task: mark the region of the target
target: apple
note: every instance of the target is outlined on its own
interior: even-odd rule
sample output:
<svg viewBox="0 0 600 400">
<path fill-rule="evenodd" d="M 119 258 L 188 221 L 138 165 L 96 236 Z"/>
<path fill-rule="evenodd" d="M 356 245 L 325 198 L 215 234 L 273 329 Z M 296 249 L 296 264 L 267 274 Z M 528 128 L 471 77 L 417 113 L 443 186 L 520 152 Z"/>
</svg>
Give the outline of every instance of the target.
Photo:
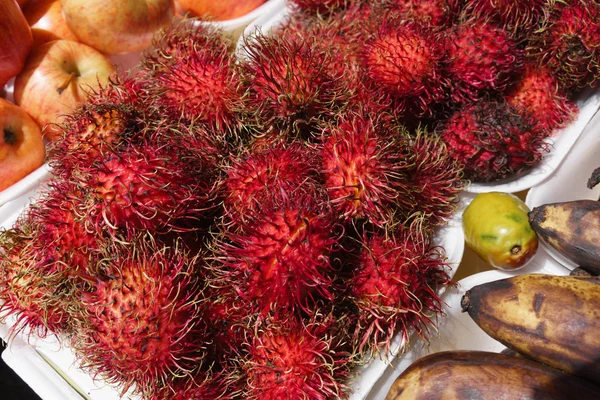
<svg viewBox="0 0 600 400">
<path fill-rule="evenodd" d="M 32 34 L 29 26 L 19 6 L 15 0 L 0 0 L 0 83 L 0 87 L 4 86 L 10 79 L 18 74 L 23 68 L 27 57 L 32 47 Z"/>
<path fill-rule="evenodd" d="M 21 8 L 27 3 L 27 0 L 17 0 L 17 2 Z"/>
<path fill-rule="evenodd" d="M 220 21 L 229 20 L 243 16 L 265 3 L 265 0 L 222 0 L 218 1 L 208 0 L 178 0 L 179 7 L 186 13 L 188 13 L 192 16 L 210 18 L 211 20 Z"/>
<path fill-rule="evenodd" d="M 57 40 L 40 45 L 33 49 L 24 69 L 15 79 L 14 90 L 14 98 L 16 103 L 25 109 L 34 120 L 42 127 L 44 136 L 50 140 L 56 140 L 58 133 L 55 124 L 60 122 L 62 116 L 71 112 L 85 100 L 86 94 L 90 89 L 97 89 L 100 84 L 105 84 L 108 80 L 109 76 L 115 72 L 115 67 L 108 57 L 91 47 L 81 43 L 67 40 Z"/>
<path fill-rule="evenodd" d="M 4 99 L 0 99 L 0 191 L 4 190 L 38 168 L 44 163 L 45 153 L 45 148 L 40 128 L 34 120 L 21 108 Z"/>
<path fill-rule="evenodd" d="M 23 8 L 23 13 L 27 21 L 31 28 L 34 46 L 53 40 L 62 39 L 78 41 L 77 37 L 69 28 L 64 18 L 59 0 L 30 0 Z"/>
<path fill-rule="evenodd" d="M 151 45 L 153 36 L 157 31 L 172 23 L 175 12 L 174 0 L 60 0 L 65 18 L 68 25 L 81 42 L 89 45 L 106 54 L 117 54 L 141 51 Z"/>
</svg>

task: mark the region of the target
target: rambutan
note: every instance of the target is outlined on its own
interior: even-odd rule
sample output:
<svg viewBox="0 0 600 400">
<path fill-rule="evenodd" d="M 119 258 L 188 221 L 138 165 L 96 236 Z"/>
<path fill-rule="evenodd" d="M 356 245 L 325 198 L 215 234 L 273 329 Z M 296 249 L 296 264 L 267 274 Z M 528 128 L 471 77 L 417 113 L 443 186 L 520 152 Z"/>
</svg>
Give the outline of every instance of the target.
<svg viewBox="0 0 600 400">
<path fill-rule="evenodd" d="M 231 44 L 220 29 L 213 28 L 206 24 L 191 23 L 187 20 L 173 25 L 155 40 L 153 47 L 144 55 L 142 64 L 150 84 L 146 92 L 149 97 L 148 102 L 157 106 L 171 118 L 177 120 L 181 118 L 185 121 L 205 124 L 212 128 L 227 132 L 235 129 L 241 125 L 236 113 L 242 104 L 240 78 L 234 67 L 234 58 L 231 49 Z"/>
<path fill-rule="evenodd" d="M 355 3 L 359 0 L 291 0 L 291 4 L 292 4 L 295 10 L 311 14 L 319 14 L 326 15 L 347 7 L 351 3 Z"/>
<path fill-rule="evenodd" d="M 594 85 L 600 80 L 600 3 L 594 0 L 577 0 L 559 1 L 551 1 L 547 18 L 543 21 L 542 28 L 531 35 L 529 44 L 526 50 L 528 55 L 537 61 L 539 65 L 546 67 L 558 81 L 562 88 L 566 89 L 575 90 Z"/>
<path fill-rule="evenodd" d="M 527 119 L 535 129 L 544 133 L 549 136 L 558 129 L 564 128 L 576 118 L 578 107 L 559 87 L 558 82 L 548 69 L 531 64 L 527 64 L 524 73 L 517 82 L 505 95 L 505 101 L 514 107 L 516 111 L 520 113 L 522 117 Z"/>
<path fill-rule="evenodd" d="M 344 383 L 349 375 L 350 355 L 338 349 L 339 336 L 332 327 L 335 321 L 330 317 L 313 318 L 302 322 L 296 317 L 290 316 L 284 319 L 267 319 L 265 323 L 258 324 L 248 341 L 248 358 L 240 360 L 241 368 L 245 373 L 247 381 L 243 398 L 248 399 L 281 400 L 310 399 L 321 400 L 347 397 L 347 388 Z"/>
<path fill-rule="evenodd" d="M 499 23 L 499 25 L 510 31 L 517 31 L 522 34 L 527 34 L 534 31 L 538 26 L 539 21 L 543 18 L 547 0 L 488 0 L 484 1 L 476 0 L 466 0 L 463 8 L 470 14 L 491 19 Z"/>
<path fill-rule="evenodd" d="M 251 151 L 239 157 L 232 157 L 223 186 L 226 214 L 230 223 L 236 225 L 243 224 L 246 219 L 257 212 L 265 202 L 278 202 L 283 201 L 285 196 L 299 192 L 312 194 L 319 187 L 318 176 L 318 162 L 312 151 L 302 144 L 294 143 L 287 145 L 283 143 L 279 143 L 261 151 Z"/>
<path fill-rule="evenodd" d="M 345 221 L 364 219 L 378 225 L 384 225 L 399 208 L 405 206 L 409 207 L 413 204 L 406 182 L 407 162 L 403 158 L 403 149 L 404 139 L 400 138 L 399 130 L 385 124 L 372 117 L 367 117 L 359 113 L 350 113 L 335 124 L 331 124 L 324 130 L 320 152 L 322 163 L 322 174 L 334 212 L 341 219 Z"/>
<path fill-rule="evenodd" d="M 506 30 L 483 20 L 467 20 L 446 31 L 447 75 L 451 81 L 452 87 L 451 98 L 455 101 L 461 103 L 471 101 L 475 101 L 487 93 L 500 93 L 504 91 L 520 69 L 523 63 L 523 52 L 519 49 L 516 41 Z"/>
<path fill-rule="evenodd" d="M 438 101 L 445 95 L 445 81 L 442 75 L 441 62 L 444 56 L 440 42 L 435 33 L 414 22 L 390 18 L 383 21 L 373 35 L 365 44 L 361 51 L 361 59 L 365 78 L 375 90 L 399 101 L 401 111 L 408 105 L 419 114 L 428 114 L 430 103 Z"/>
<path fill-rule="evenodd" d="M 463 171 L 463 165 L 452 156 L 446 145 L 438 136 L 423 129 L 418 129 L 415 135 L 407 142 L 405 159 L 408 165 L 406 174 L 407 178 L 407 184 L 414 200 L 414 207 L 402 210 L 406 217 L 415 212 L 421 212 L 430 225 L 435 226 L 445 223 L 453 214 L 456 210 L 460 194 L 464 188 Z"/>
<path fill-rule="evenodd" d="M 199 328 L 199 310 L 200 288 L 194 274 L 196 260 L 184 253 L 177 247 L 166 247 L 158 245 L 150 236 L 142 236 L 126 244 L 114 243 L 101 258 L 97 266 L 98 274 L 88 290 L 81 292 L 78 297 L 81 306 L 72 312 L 77 325 L 72 338 L 72 345 L 84 368 L 92 373 L 103 377 L 108 383 L 119 385 L 123 394 L 130 390 L 147 398 L 154 394 L 158 388 L 168 387 L 174 377 L 193 376 L 200 367 L 206 355 L 204 334 Z"/>
<path fill-rule="evenodd" d="M 148 398 L 148 400 L 230 400 L 239 398 L 237 394 L 239 389 L 235 388 L 235 379 L 223 372 L 199 371 L 192 377 L 174 377 L 172 383 L 164 387 L 159 389 Z"/>
<path fill-rule="evenodd" d="M 443 28 L 451 25 L 459 10 L 458 4 L 458 0 L 382 0 L 384 8 L 398 11 L 400 16 L 404 19 L 411 20 L 430 27 L 439 28 Z"/>
<path fill-rule="evenodd" d="M 387 353 L 393 337 L 398 333 L 405 341 L 413 331 L 423 337 L 428 333 L 428 324 L 433 324 L 432 318 L 441 311 L 441 302 L 437 294 L 439 289 L 450 282 L 447 272 L 448 267 L 441 248 L 432 246 L 422 217 L 416 216 L 409 225 L 401 225 L 393 231 L 383 233 L 375 232 L 363 239 L 364 246 L 349 285 L 349 293 L 358 313 L 358 319 L 353 337 L 359 353 L 369 357 L 380 351 Z"/>
<path fill-rule="evenodd" d="M 293 136 L 299 136 L 305 139 L 310 139 L 322 122 L 333 118 L 339 110 L 346 106 L 352 92 L 343 78 L 343 73 L 336 64 L 336 57 L 318 44 L 319 38 L 282 35 L 276 36 L 269 36 L 259 33 L 247 40 L 244 48 L 247 56 L 241 63 L 247 87 L 247 104 L 260 123 L 266 127 L 273 127 Z"/>
<path fill-rule="evenodd" d="M 310 195 L 300 194 L 286 196 L 282 201 L 265 205 L 260 211 L 241 226 L 239 232 L 224 231 L 222 239 L 218 245 L 218 263 L 213 267 L 217 278 L 214 286 L 231 286 L 236 293 L 258 312 L 265 313 L 271 310 L 308 310 L 317 298 L 333 299 L 332 286 L 334 272 L 329 258 L 341 233 L 337 231 L 334 220 L 325 202 Z"/>
<path fill-rule="evenodd" d="M 538 132 L 509 105 L 503 103 L 489 102 L 481 102 L 458 111 L 440 127 L 442 140 L 446 142 L 447 148 L 454 158 L 464 165 L 465 178 L 477 182 L 489 182 L 517 176 L 538 164 L 548 150 L 548 146 L 543 140 L 543 135 Z"/>
</svg>

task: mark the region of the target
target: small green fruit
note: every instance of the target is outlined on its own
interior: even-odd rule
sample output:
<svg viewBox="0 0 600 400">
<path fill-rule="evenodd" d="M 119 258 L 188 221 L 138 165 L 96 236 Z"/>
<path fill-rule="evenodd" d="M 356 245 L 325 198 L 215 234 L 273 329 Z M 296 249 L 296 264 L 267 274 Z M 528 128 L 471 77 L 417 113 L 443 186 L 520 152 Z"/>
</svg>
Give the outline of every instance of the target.
<svg viewBox="0 0 600 400">
<path fill-rule="evenodd" d="M 462 220 L 466 244 L 482 259 L 498 269 L 507 270 L 513 270 L 525 266 L 534 256 L 538 247 L 538 239 L 536 234 L 529 224 L 528 216 L 529 208 L 517 197 L 509 193 L 497 192 L 479 193 L 464 211 Z"/>
</svg>

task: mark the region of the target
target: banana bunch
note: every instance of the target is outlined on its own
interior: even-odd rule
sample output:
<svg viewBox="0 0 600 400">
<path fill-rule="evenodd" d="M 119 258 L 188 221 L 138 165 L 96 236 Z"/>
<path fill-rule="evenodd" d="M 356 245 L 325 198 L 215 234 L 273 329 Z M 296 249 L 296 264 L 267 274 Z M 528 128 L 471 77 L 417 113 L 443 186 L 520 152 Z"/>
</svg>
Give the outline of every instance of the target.
<svg viewBox="0 0 600 400">
<path fill-rule="evenodd" d="M 456 400 L 500 400 L 550 399 L 557 400 L 598 400 L 600 388 L 584 380 L 522 357 L 513 357 L 498 353 L 475 351 L 447 351 L 432 354 L 417 360 L 396 379 L 387 395 L 386 400 L 433 399 Z"/>
<path fill-rule="evenodd" d="M 415 399 L 579 399 L 600 399 L 600 276 L 559 276 L 539 274 L 525 274 L 475 286 L 466 292 L 461 301 L 462 311 L 468 313 L 475 323 L 490 336 L 502 343 L 519 356 L 477 351 L 458 351 L 434 353 L 415 362 L 396 380 L 387 396 L 387 400 Z"/>
</svg>

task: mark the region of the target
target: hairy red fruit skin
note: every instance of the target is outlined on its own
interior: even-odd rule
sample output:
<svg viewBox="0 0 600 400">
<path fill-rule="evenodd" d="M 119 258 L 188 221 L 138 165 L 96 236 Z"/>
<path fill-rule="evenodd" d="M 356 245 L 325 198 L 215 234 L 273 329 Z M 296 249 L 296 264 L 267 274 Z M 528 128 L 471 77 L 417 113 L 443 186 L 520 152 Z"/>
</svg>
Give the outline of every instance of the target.
<svg viewBox="0 0 600 400">
<path fill-rule="evenodd" d="M 378 121 L 357 113 L 348 115 L 335 124 L 331 124 L 324 132 L 319 152 L 322 160 L 322 174 L 334 212 L 344 221 L 365 219 L 372 223 L 379 225 L 385 224 L 401 203 L 410 208 L 405 176 L 408 163 L 403 158 L 402 148 L 403 142 L 392 129 L 388 130 L 385 124 L 380 125 Z"/>
<path fill-rule="evenodd" d="M 234 66 L 235 61 L 228 42 L 222 32 L 205 24 L 193 24 L 186 22 L 182 22 L 174 25 L 155 40 L 153 49 L 145 54 L 143 61 L 144 70 L 150 83 L 147 92 L 147 102 L 156 105 L 168 115 L 176 120 L 182 118 L 188 122 L 201 123 L 218 130 L 233 131 L 241 125 L 236 111 L 242 108 L 241 86 L 240 77 Z"/>
<path fill-rule="evenodd" d="M 526 34 L 535 30 L 538 26 L 541 19 L 543 18 L 547 1 L 545 0 L 521 0 L 517 1 L 511 0 L 490 0 L 486 1 L 472 0 L 467 0 L 463 6 L 468 13 L 491 19 L 495 21 L 509 31 L 516 31 L 522 34 Z"/>
<path fill-rule="evenodd" d="M 151 396 L 159 388 L 172 382 L 172 376 L 191 376 L 200 367 L 205 356 L 203 333 L 198 327 L 200 289 L 192 270 L 196 261 L 180 251 L 177 247 L 162 247 L 148 237 L 138 239 L 133 245 L 113 245 L 108 257 L 101 260 L 97 268 L 99 272 L 87 291 L 82 291 L 79 296 L 81 307 L 76 311 L 78 326 L 71 342 L 84 368 L 105 378 L 107 382 L 120 385 L 123 394 L 130 389 L 143 396 Z"/>
<path fill-rule="evenodd" d="M 446 270 L 450 267 L 446 264 L 442 249 L 431 246 L 423 219 L 418 217 L 406 226 L 402 226 L 396 231 L 390 234 L 376 233 L 364 238 L 364 246 L 359 257 L 358 264 L 349 283 L 350 295 L 358 311 L 358 321 L 352 338 L 359 352 L 369 358 L 379 351 L 388 352 L 392 338 L 398 333 L 406 340 L 413 330 L 421 336 L 425 336 L 434 316 L 442 310 L 437 290 L 451 282 Z"/>
<path fill-rule="evenodd" d="M 318 45 L 318 38 L 281 35 L 274 37 L 259 34 L 246 43 L 247 59 L 241 64 L 247 89 L 247 104 L 249 109 L 263 126 L 279 129 L 291 136 L 299 136 L 305 139 L 310 139 L 323 121 L 332 119 L 338 111 L 347 105 L 352 91 L 347 86 L 342 74 L 335 64 L 337 59 L 325 49 Z"/>
<path fill-rule="evenodd" d="M 578 107 L 561 89 L 557 80 L 548 69 L 528 63 L 523 74 L 513 87 L 508 90 L 504 97 L 507 103 L 511 105 L 538 130 L 546 136 L 550 136 L 558 130 L 565 127 L 574 120 L 578 112 Z"/>
<path fill-rule="evenodd" d="M 480 20 L 469 20 L 455 26 L 447 31 L 445 40 L 446 52 L 448 58 L 446 72 L 454 87 L 451 93 L 452 100 L 461 103 L 475 101 L 486 93 L 490 92 L 503 93 L 523 64 L 523 52 L 518 48 L 517 43 L 507 31 L 491 23 Z"/>
<path fill-rule="evenodd" d="M 226 232 L 224 240 L 220 245 L 220 251 L 223 255 L 222 265 L 218 266 L 216 272 L 222 285 L 231 285 L 238 295 L 262 315 L 272 309 L 280 311 L 291 310 L 308 310 L 318 298 L 332 299 L 333 269 L 329 258 L 337 241 L 334 222 L 330 212 L 321 202 L 311 196 L 299 195 L 285 200 L 278 204 L 267 205 L 254 217 L 244 224 L 238 233 Z"/>
<path fill-rule="evenodd" d="M 243 397 L 249 399 L 279 400 L 284 399 L 310 399 L 321 400 L 347 397 L 346 388 L 343 383 L 347 379 L 349 372 L 350 358 L 348 354 L 338 349 L 339 337 L 331 328 L 334 321 L 330 318 L 317 318 L 301 321 L 292 315 L 284 319 L 270 320 L 257 326 L 247 345 L 248 357 L 240 362 L 242 369 L 245 373 L 247 382 Z"/>
<path fill-rule="evenodd" d="M 399 102 L 398 108 L 402 111 L 407 107 L 420 115 L 431 113 L 429 105 L 434 102 L 438 102 L 444 97 L 447 84 L 442 73 L 443 48 L 437 34 L 415 22 L 390 19 L 384 19 L 375 32 L 366 42 L 360 53 L 364 77 L 374 90 Z"/>
<path fill-rule="evenodd" d="M 578 90 L 588 86 L 594 87 L 600 79 L 600 4 L 591 0 L 570 0 L 565 2 L 553 2 L 548 13 L 548 17 L 544 20 L 540 29 L 532 34 L 530 38 L 530 43 L 526 49 L 528 55 L 540 65 L 548 68 L 564 90 Z"/>
<path fill-rule="evenodd" d="M 265 149 L 252 150 L 241 156 L 232 159 L 227 169 L 227 175 L 223 184 L 225 212 L 230 223 L 234 226 L 238 226 L 257 213 L 264 202 L 273 202 L 277 203 L 285 200 L 285 196 L 291 193 L 305 192 L 311 196 L 319 185 L 317 166 L 318 161 L 310 149 L 299 143 L 292 143 L 288 145 L 284 143 L 275 143 Z"/>
<path fill-rule="evenodd" d="M 385 8 L 397 11 L 403 19 L 411 20 L 430 27 L 441 29 L 450 26 L 456 17 L 459 10 L 458 0 L 384 0 L 382 3 Z"/>
<path fill-rule="evenodd" d="M 492 102 L 483 102 L 465 108 L 457 112 L 440 127 L 441 135 L 453 157 L 464 165 L 465 178 L 477 182 L 489 182 L 517 176 L 538 164 L 549 149 L 543 140 L 544 135 L 537 131 L 511 107 L 505 104 Z"/>
<path fill-rule="evenodd" d="M 339 10 L 349 6 L 349 4 L 358 3 L 359 0 L 291 0 L 292 5 L 296 10 L 310 14 L 328 14 Z"/>
</svg>

